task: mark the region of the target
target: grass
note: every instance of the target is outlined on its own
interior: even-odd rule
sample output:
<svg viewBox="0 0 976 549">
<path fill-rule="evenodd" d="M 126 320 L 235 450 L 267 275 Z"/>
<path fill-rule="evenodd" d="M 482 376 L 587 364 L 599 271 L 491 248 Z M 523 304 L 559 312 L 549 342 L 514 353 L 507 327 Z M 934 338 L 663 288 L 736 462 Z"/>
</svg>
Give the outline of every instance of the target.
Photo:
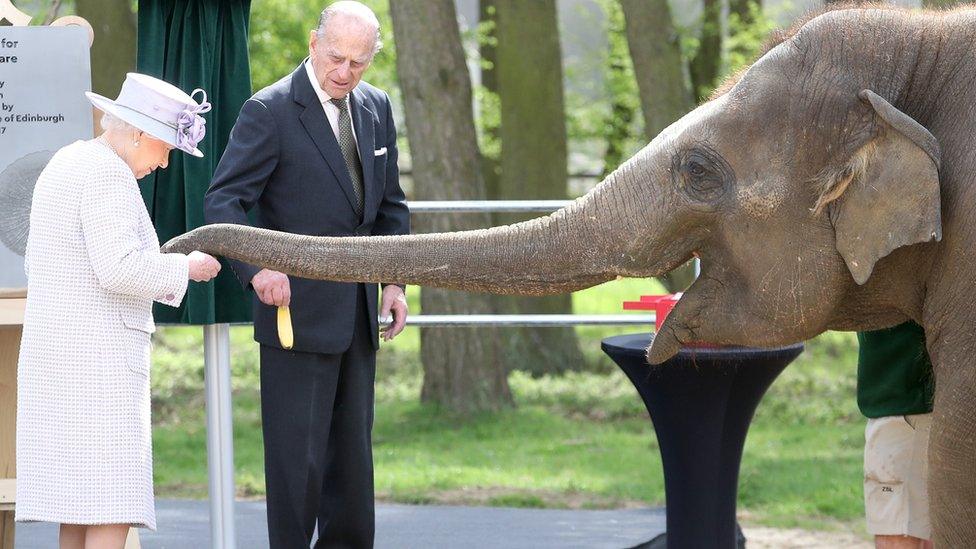
<svg viewBox="0 0 976 549">
<path fill-rule="evenodd" d="M 418 402 L 422 372 L 417 354 L 419 343 L 418 329 L 411 328 L 380 351 L 378 365 L 374 451 L 377 496 L 384 500 L 418 503 L 463 503 L 524 507 L 604 508 L 664 504 L 663 480 L 656 440 L 641 401 L 627 379 L 599 350 L 599 339 L 637 328 L 585 327 L 576 329 L 590 365 L 585 372 L 535 378 L 516 371 L 509 377 L 517 408 L 462 419 Z M 859 523 L 862 515 L 861 484 L 862 421 L 854 403 L 855 341 L 852 334 L 828 333 L 809 343 L 806 352 L 774 383 L 757 413 L 747 442 L 740 478 L 739 506 L 752 522 L 774 526 L 794 526 L 820 529 Z M 191 327 L 163 327 L 156 342 L 153 374 L 156 492 L 161 496 L 206 497 L 207 481 L 201 331 Z M 264 492 L 256 347 L 250 340 L 250 327 L 232 328 L 236 477 L 239 496 L 260 497 Z M 621 301 L 645 293 L 660 293 L 654 282 L 623 279 L 574 295 L 574 307 L 577 313 L 619 313 Z M 410 293 L 411 311 L 420 311 L 416 293 Z"/>
</svg>

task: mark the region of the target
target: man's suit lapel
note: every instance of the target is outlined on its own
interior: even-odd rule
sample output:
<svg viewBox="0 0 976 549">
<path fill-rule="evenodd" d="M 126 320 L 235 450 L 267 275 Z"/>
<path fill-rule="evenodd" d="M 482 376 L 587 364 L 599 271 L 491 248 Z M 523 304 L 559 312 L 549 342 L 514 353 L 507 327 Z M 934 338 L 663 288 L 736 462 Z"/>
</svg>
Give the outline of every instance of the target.
<svg viewBox="0 0 976 549">
<path fill-rule="evenodd" d="M 376 212 L 373 207 L 376 190 L 374 183 L 374 151 L 375 139 L 373 121 L 373 113 L 366 106 L 362 93 L 354 88 L 350 98 L 350 108 L 354 127 L 356 135 L 363 173 L 364 195 L 364 210 L 362 224 L 370 222 L 375 218 Z"/>
<path fill-rule="evenodd" d="M 304 111 L 300 114 L 300 119 L 305 129 L 334 174 L 351 207 L 355 210 L 356 200 L 351 180 L 337 141 L 329 122 L 308 77 L 303 63 L 292 75 L 293 100 L 304 107 Z"/>
</svg>

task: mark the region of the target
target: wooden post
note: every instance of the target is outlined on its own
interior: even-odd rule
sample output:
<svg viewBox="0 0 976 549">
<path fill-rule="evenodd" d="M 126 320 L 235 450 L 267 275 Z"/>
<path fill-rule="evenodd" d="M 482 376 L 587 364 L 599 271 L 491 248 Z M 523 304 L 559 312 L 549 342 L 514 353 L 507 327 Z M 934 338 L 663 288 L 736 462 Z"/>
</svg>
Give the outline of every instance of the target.
<svg viewBox="0 0 976 549">
<path fill-rule="evenodd" d="M 0 549 L 14 549 L 14 518 L 16 463 L 15 445 L 17 400 L 17 368 L 26 292 L 22 290 L 0 290 Z"/>
</svg>

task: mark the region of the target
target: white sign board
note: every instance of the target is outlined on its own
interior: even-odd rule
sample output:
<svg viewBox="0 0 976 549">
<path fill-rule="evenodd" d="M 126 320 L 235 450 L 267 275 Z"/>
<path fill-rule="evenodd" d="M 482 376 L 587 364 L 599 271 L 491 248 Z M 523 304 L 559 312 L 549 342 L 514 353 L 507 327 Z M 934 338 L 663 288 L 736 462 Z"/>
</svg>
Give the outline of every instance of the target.
<svg viewBox="0 0 976 549">
<path fill-rule="evenodd" d="M 83 94 L 90 89 L 89 35 L 86 29 L 76 26 L 54 27 L 22 27 L 0 26 L 0 288 L 24 288 L 26 284 L 23 263 L 23 247 L 26 240 L 30 201 L 37 175 L 54 152 L 75 140 L 92 138 L 92 107 Z"/>
</svg>

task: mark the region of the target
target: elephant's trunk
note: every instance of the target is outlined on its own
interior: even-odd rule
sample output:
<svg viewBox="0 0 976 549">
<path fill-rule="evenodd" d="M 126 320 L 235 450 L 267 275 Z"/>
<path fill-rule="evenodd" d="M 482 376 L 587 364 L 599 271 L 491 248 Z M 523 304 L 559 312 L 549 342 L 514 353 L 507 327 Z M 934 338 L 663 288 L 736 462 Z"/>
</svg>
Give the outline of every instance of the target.
<svg viewBox="0 0 976 549">
<path fill-rule="evenodd" d="M 647 235 L 639 207 L 624 200 L 639 194 L 620 191 L 639 183 L 631 178 L 636 170 L 625 166 L 610 176 L 595 189 L 569 206 L 550 215 L 512 225 L 472 231 L 400 236 L 345 237 L 317 237 L 296 235 L 238 225 L 221 224 L 202 227 L 170 241 L 163 250 L 183 253 L 200 250 L 304 278 L 338 281 L 398 283 L 503 294 L 541 295 L 569 292 L 602 283 L 620 275 L 637 276 L 656 275 L 646 261 L 638 261 L 632 252 L 636 235 Z"/>
</svg>

